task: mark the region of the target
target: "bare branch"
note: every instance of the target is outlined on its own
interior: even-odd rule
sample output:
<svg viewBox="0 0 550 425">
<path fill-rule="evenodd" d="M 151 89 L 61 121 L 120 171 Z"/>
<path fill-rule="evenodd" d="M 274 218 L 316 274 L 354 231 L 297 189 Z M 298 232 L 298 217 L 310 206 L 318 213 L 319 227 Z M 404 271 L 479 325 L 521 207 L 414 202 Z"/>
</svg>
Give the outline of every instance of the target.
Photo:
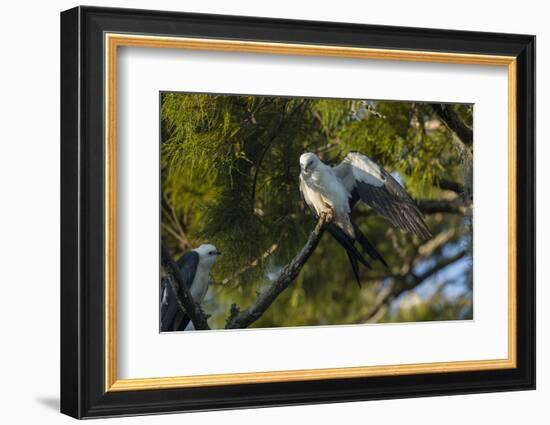
<svg viewBox="0 0 550 425">
<path fill-rule="evenodd" d="M 395 279 L 390 282 L 390 283 L 387 287 L 383 288 L 378 294 L 375 300 L 374 304 L 366 314 L 361 318 L 360 322 L 375 322 L 374 318 L 379 316 L 379 312 L 382 311 L 387 304 L 390 298 L 393 297 L 393 292 L 395 289 Z"/>
<path fill-rule="evenodd" d="M 417 276 L 410 271 L 405 274 L 393 277 L 389 285 L 379 293 L 372 308 L 362 317 L 361 322 L 372 322 L 375 317 L 379 317 L 379 313 L 381 309 L 385 309 L 389 303 L 403 293 L 414 289 L 421 284 L 427 279 L 443 269 L 461 259 L 467 255 L 467 250 L 462 250 L 452 256 L 443 258 L 432 267 L 421 274 Z"/>
<path fill-rule="evenodd" d="M 443 190 L 447 190 L 452 191 L 460 195 L 464 193 L 465 190 L 463 185 L 457 182 L 450 180 L 445 179 L 441 179 L 438 183 L 439 188 Z"/>
<path fill-rule="evenodd" d="M 386 304 L 382 304 L 378 310 L 374 311 L 374 314 L 364 322 L 369 323 L 378 323 L 384 316 L 388 309 L 388 305 Z"/>
<path fill-rule="evenodd" d="M 224 285 L 228 284 L 232 280 L 237 278 L 243 274 L 257 266 L 260 262 L 264 261 L 277 251 L 278 247 L 278 244 L 273 244 L 269 249 L 265 251 L 262 255 L 241 268 L 230 276 L 222 280 L 221 284 Z"/>
<path fill-rule="evenodd" d="M 424 214 L 447 213 L 465 215 L 468 209 L 464 202 L 461 198 L 458 197 L 452 200 L 417 200 L 416 202 L 420 211 Z"/>
<path fill-rule="evenodd" d="M 207 322 L 207 319 L 199 305 L 195 301 L 192 296 L 189 289 L 183 280 L 179 269 L 164 246 L 164 244 L 161 249 L 161 261 L 163 269 L 165 273 L 165 277 L 168 281 L 176 295 L 177 300 L 180 307 L 189 316 L 196 330 L 209 330 L 210 328 Z"/>
<path fill-rule="evenodd" d="M 170 225 L 164 222 L 161 222 L 161 226 L 169 233 L 178 241 L 179 245 L 182 249 L 187 249 L 191 246 L 190 245 L 189 241 L 185 238 L 185 236 L 180 234 L 173 229 Z"/>
<path fill-rule="evenodd" d="M 162 199 L 162 209 L 163 219 L 161 220 L 162 224 L 166 230 L 174 236 L 179 243 L 180 247 L 185 250 L 191 248 L 191 244 L 178 217 L 173 205 L 163 196 Z M 166 217 L 169 223 L 164 223 L 164 217 Z M 171 222 L 172 226 L 169 226 Z"/>
<path fill-rule="evenodd" d="M 467 255 L 467 250 L 464 249 L 449 257 L 445 257 L 431 268 L 427 270 L 423 273 L 417 276 L 410 274 L 409 277 L 413 279 L 406 283 L 410 285 L 416 286 L 448 266 L 461 259 Z M 404 289 L 407 290 L 407 288 Z"/>
<path fill-rule="evenodd" d="M 457 198 L 446 200 L 424 199 L 415 200 L 415 202 L 421 212 L 425 215 L 440 213 L 456 214 L 463 215 L 467 213 L 470 206 L 460 197 L 455 197 Z M 377 215 L 372 209 L 360 208 L 356 208 L 353 213 L 355 217 L 363 217 L 365 218 Z"/>
<path fill-rule="evenodd" d="M 328 143 L 323 146 L 319 147 L 313 152 L 319 156 L 320 156 L 334 149 L 339 147 L 340 143 L 340 139 L 335 139 L 335 141 L 328 142 Z"/>
<path fill-rule="evenodd" d="M 326 217 L 323 213 L 319 218 L 316 225 L 305 244 L 298 254 L 283 269 L 279 274 L 276 280 L 272 283 L 262 292 L 258 296 L 251 306 L 238 314 L 234 314 L 237 310 L 237 306 L 232 306 L 232 313 L 227 322 L 226 328 L 230 329 L 245 328 L 249 326 L 261 317 L 262 315 L 282 292 L 291 285 L 298 275 L 304 265 L 314 251 L 323 234 L 326 221 Z"/>
<path fill-rule="evenodd" d="M 438 249 L 445 245 L 455 237 L 457 233 L 455 229 L 448 229 L 441 232 L 419 246 L 417 250 L 418 254 L 418 258 L 414 259 L 412 264 L 414 265 L 430 256 Z"/>
<path fill-rule="evenodd" d="M 433 104 L 432 108 L 449 129 L 454 132 L 459 139 L 467 146 L 471 146 L 473 142 L 473 132 L 471 128 L 467 126 L 453 109 L 447 105 L 441 104 Z"/>
</svg>

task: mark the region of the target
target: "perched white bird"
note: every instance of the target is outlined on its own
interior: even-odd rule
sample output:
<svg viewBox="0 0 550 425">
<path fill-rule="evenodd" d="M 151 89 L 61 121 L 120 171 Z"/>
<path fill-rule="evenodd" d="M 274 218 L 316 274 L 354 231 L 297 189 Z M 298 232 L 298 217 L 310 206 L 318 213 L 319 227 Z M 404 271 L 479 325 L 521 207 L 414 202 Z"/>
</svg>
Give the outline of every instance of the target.
<svg viewBox="0 0 550 425">
<path fill-rule="evenodd" d="M 385 170 L 365 155 L 357 152 L 350 152 L 341 163 L 333 167 L 323 163 L 314 153 L 305 153 L 300 156 L 300 190 L 305 202 L 318 218 L 322 213 L 327 215 L 327 230 L 346 250 L 356 278 L 359 284 L 358 261 L 370 268 L 369 264 L 355 246 L 356 240 L 371 258 L 380 260 L 387 267 L 386 262 L 353 222 L 351 218 L 351 211 L 360 199 L 381 215 L 393 225 L 407 231 L 414 233 L 424 240 L 430 238 L 431 234 L 414 202 L 402 186 Z"/>
<path fill-rule="evenodd" d="M 211 270 L 218 256 L 221 254 L 214 245 L 204 244 L 185 254 L 176 262 L 180 270 L 181 275 L 185 283 L 190 290 L 192 296 L 195 302 L 199 304 L 203 301 L 209 287 Z M 191 319 L 182 311 L 177 301 L 177 297 L 169 283 L 164 278 L 161 283 L 161 303 L 160 308 L 161 322 L 160 326 L 162 332 L 168 331 L 185 330 Z"/>
</svg>

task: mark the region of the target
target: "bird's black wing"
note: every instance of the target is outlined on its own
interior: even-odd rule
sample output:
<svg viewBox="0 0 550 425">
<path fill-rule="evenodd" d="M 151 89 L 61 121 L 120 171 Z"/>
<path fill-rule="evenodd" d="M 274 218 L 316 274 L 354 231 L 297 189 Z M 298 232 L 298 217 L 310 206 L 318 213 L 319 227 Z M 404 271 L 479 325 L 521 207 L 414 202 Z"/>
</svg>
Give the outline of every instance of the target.
<svg viewBox="0 0 550 425">
<path fill-rule="evenodd" d="M 367 252 L 370 257 L 376 260 L 378 260 L 388 268 L 389 267 L 386 261 L 376 249 L 370 242 L 355 223 L 352 222 L 354 228 L 355 234 L 355 238 L 366 252 Z"/>
<path fill-rule="evenodd" d="M 407 231 L 414 233 L 424 240 L 430 238 L 431 234 L 422 217 L 421 213 L 412 199 L 406 191 L 388 172 L 364 155 L 356 152 L 350 152 L 341 164 L 334 168 L 336 174 L 352 195 L 350 199 L 351 208 L 360 200 L 361 200 L 378 212 L 393 225 Z"/>
<path fill-rule="evenodd" d="M 190 289 L 194 279 L 198 265 L 199 261 L 199 254 L 195 251 L 189 251 L 177 260 L 176 263 L 180 269 L 180 273 L 184 282 L 187 286 Z"/>
<path fill-rule="evenodd" d="M 164 332 L 168 331 L 185 330 L 186 327 L 190 320 L 186 313 L 180 307 L 175 293 L 167 280 L 163 279 L 161 283 L 161 306 L 160 310 L 161 318 L 161 331 Z M 184 283 L 189 288 L 191 288 L 199 261 L 198 253 L 194 251 L 190 251 L 182 256 L 176 263 L 179 267 L 180 273 Z"/>
<path fill-rule="evenodd" d="M 176 295 L 167 279 L 162 279 L 161 284 L 161 302 L 160 313 L 161 317 L 160 324 L 160 328 L 161 332 L 165 332 L 177 330 L 174 327 L 178 313 L 183 313 L 177 301 Z"/>
</svg>

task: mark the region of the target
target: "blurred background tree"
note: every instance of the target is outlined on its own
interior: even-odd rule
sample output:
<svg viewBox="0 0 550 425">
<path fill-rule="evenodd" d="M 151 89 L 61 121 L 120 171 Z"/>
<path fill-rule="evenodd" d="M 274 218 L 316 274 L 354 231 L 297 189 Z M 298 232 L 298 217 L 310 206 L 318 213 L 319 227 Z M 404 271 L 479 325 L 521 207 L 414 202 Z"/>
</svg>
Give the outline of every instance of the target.
<svg viewBox="0 0 550 425">
<path fill-rule="evenodd" d="M 433 235 L 432 239 L 422 243 L 414 236 L 394 228 L 364 205 L 354 208 L 355 221 L 389 264 L 389 271 L 375 261 L 371 270 L 361 269 L 362 287 L 357 286 L 344 250 L 329 235 L 323 238 L 290 287 L 286 289 L 251 327 L 268 327 L 438 320 L 472 319 L 472 105 L 446 105 L 403 102 L 172 93 L 163 93 L 161 98 L 162 242 L 174 259 L 204 242 L 214 243 L 223 253 L 213 270 L 213 281 L 203 305 L 212 328 L 224 328 L 231 311 L 248 307 L 304 245 L 316 222 L 301 199 L 298 187 L 299 156 L 306 151 L 315 152 L 324 162 L 337 163 L 351 150 L 363 152 L 393 174 L 417 202 Z"/>
</svg>

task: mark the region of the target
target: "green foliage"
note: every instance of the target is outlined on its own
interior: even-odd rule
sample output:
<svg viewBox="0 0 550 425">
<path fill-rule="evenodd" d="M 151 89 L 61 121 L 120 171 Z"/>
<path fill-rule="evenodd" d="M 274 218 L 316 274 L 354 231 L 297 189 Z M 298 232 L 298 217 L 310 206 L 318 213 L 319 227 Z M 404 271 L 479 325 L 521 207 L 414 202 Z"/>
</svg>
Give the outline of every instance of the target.
<svg viewBox="0 0 550 425">
<path fill-rule="evenodd" d="M 214 268 L 212 285 L 204 305 L 213 328 L 224 327 L 231 303 L 245 309 L 271 279 L 302 247 L 315 222 L 303 204 L 298 188 L 299 156 L 306 151 L 316 152 L 325 162 L 339 162 L 351 149 L 363 152 L 390 171 L 398 173 L 411 196 L 445 200 L 449 193 L 440 190 L 438 184 L 442 179 L 465 183 L 465 147 L 455 142 L 449 129 L 438 120 L 429 105 L 403 102 L 367 102 L 350 100 L 164 93 L 162 97 L 162 130 L 161 153 L 163 207 L 162 212 L 162 241 L 176 258 L 187 250 L 207 241 L 216 245 L 223 253 Z M 259 327 L 349 323 L 358 323 L 366 319 L 387 279 L 432 256 L 441 256 L 447 243 L 466 243 L 471 230 L 463 215 L 433 214 L 426 218 L 434 236 L 447 235 L 446 243 L 423 257 L 416 238 L 393 228 L 363 205 L 354 212 L 359 226 L 390 264 L 390 272 L 375 262 L 373 271 L 362 270 L 363 288 L 357 287 L 344 251 L 326 235 L 291 287 L 285 291 L 253 326 Z M 457 318 L 458 304 L 471 303 L 471 290 L 465 296 L 441 301 L 441 309 L 430 308 L 422 316 L 388 313 L 379 320 L 394 321 Z M 471 106 L 459 105 L 455 108 L 466 123 L 471 124 Z"/>
</svg>

